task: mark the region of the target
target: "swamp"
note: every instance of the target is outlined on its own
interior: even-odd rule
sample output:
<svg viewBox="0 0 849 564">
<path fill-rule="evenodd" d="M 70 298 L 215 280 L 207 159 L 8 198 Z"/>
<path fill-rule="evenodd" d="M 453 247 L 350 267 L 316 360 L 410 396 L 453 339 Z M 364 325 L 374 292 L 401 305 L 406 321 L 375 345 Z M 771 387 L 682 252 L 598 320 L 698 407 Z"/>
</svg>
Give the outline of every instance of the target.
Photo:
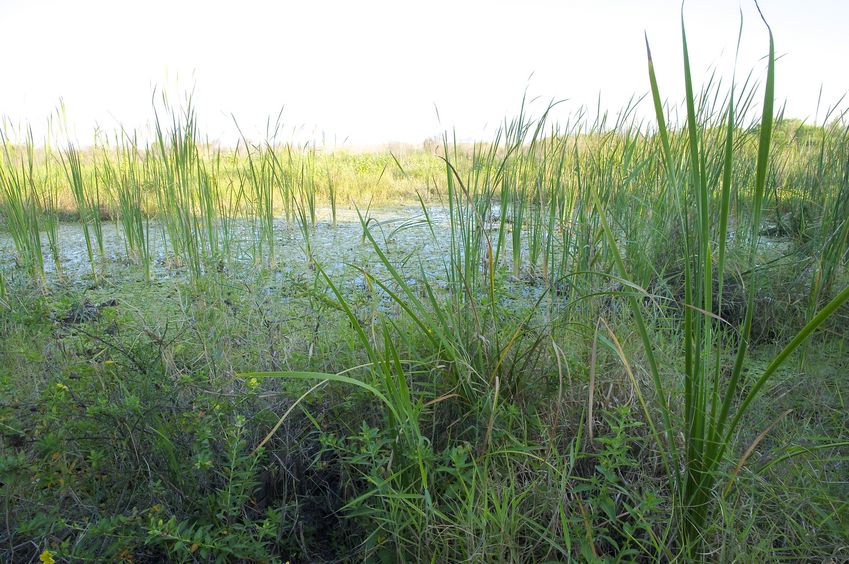
<svg viewBox="0 0 849 564">
<path fill-rule="evenodd" d="M 814 125 L 784 117 L 774 100 L 775 53 L 771 38 L 760 82 L 692 84 L 684 34 L 684 76 L 663 75 L 687 84 L 679 123 L 666 103 L 648 51 L 646 71 L 650 93 L 617 113 L 552 120 L 549 107 L 533 112 L 523 103 L 487 142 L 461 142 L 449 131 L 440 140 L 368 151 L 328 150 L 317 144 L 242 139 L 234 148 L 207 142 L 191 98 L 177 106 L 155 98 L 154 137 L 144 141 L 128 130 L 100 136 L 94 145 L 40 142 L 26 131 L 4 131 L 0 159 L 0 560 L 11 562 L 369 562 L 846 561 L 849 552 L 849 123 L 838 108 Z M 653 122 L 637 118 L 637 103 L 652 108 Z"/>
</svg>

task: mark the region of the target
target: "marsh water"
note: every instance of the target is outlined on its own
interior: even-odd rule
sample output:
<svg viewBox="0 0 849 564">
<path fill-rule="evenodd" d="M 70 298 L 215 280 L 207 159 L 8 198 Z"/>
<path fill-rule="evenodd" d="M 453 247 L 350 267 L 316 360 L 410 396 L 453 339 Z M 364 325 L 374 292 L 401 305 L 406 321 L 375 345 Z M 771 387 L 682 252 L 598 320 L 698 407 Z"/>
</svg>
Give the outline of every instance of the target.
<svg viewBox="0 0 849 564">
<path fill-rule="evenodd" d="M 449 208 L 438 206 L 420 207 L 407 205 L 375 209 L 363 214 L 371 234 L 382 251 L 411 286 L 424 278 L 437 289 L 448 285 L 450 229 Z M 225 258 L 206 260 L 205 270 L 221 270 L 234 279 L 255 279 L 261 271 L 269 289 L 294 278 L 314 277 L 317 273 L 308 256 L 307 241 L 299 224 L 279 217 L 274 220 L 273 259 L 269 257 L 267 243 L 261 243 L 260 227 L 254 219 L 227 219 L 228 246 Z M 344 280 L 342 291 L 352 284 L 356 289 L 368 286 L 365 273 L 384 280 L 390 276 L 371 243 L 364 235 L 363 222 L 355 209 L 337 208 L 335 222 L 330 208 L 316 209 L 316 222 L 308 231 L 308 246 L 314 260 L 331 279 Z M 66 283 L 88 285 L 92 284 L 92 270 L 87 249 L 84 226 L 78 222 L 62 222 L 58 227 L 60 278 L 45 232 L 41 233 L 45 272 L 48 283 L 61 280 Z M 146 279 L 140 262 L 130 259 L 122 228 L 117 221 L 103 221 L 101 226 L 104 254 L 100 256 L 91 227 L 89 228 L 98 276 L 105 275 L 114 283 Z M 179 281 L 190 276 L 188 268 L 176 259 L 164 223 L 153 218 L 149 222 L 150 279 Z M 531 269 L 524 268 L 522 277 L 507 276 L 503 281 L 501 297 L 503 301 L 535 302 L 546 289 L 548 282 Z M 23 269 L 18 269 L 14 241 L 8 232 L 0 230 L 0 268 L 10 280 L 17 274 L 24 277 Z M 787 239 L 764 236 L 760 240 L 761 247 L 772 259 L 791 254 L 791 245 Z M 503 237 L 502 263 L 509 262 L 512 251 L 512 236 Z M 499 210 L 494 207 L 488 228 L 493 239 L 498 228 Z M 522 234 L 522 252 L 527 267 L 527 234 Z M 223 239 L 225 231 L 219 228 L 219 240 Z M 378 287 L 378 296 L 387 297 Z"/>
<path fill-rule="evenodd" d="M 329 274 L 344 267 L 346 263 L 356 264 L 369 260 L 371 245 L 363 240 L 363 229 L 355 210 L 338 209 L 335 227 L 329 209 L 317 210 L 316 222 L 310 233 L 310 245 L 314 257 Z M 419 222 L 424 218 L 420 207 L 397 207 L 372 211 L 369 215 L 379 227 L 372 228 L 381 243 L 385 243 L 391 253 L 402 252 L 417 256 L 425 265 L 434 266 L 433 274 L 437 273 L 437 263 L 442 264 L 441 255 L 427 226 Z M 60 224 L 58 228 L 60 263 L 63 276 L 73 279 L 90 277 L 91 273 L 83 225 L 78 222 Z M 274 267 L 284 270 L 305 267 L 307 260 L 306 246 L 298 226 L 283 219 L 274 219 Z M 254 255 L 258 238 L 255 224 L 252 220 L 230 219 L 231 235 L 229 264 L 236 269 L 253 269 L 255 265 Z M 185 269 L 173 261 L 172 247 L 164 224 L 152 218 L 149 230 L 152 277 L 172 277 L 181 275 Z M 129 261 L 123 233 L 118 223 L 103 221 L 102 230 L 106 269 L 111 264 L 126 265 Z M 0 231 L 0 268 L 11 270 L 16 265 L 14 241 L 8 232 Z M 45 233 L 41 232 L 45 271 L 48 277 L 55 276 L 56 268 Z M 428 210 L 432 224 L 437 228 L 447 229 L 447 219 L 443 209 Z M 98 254 L 92 233 L 92 243 L 98 261 Z"/>
</svg>

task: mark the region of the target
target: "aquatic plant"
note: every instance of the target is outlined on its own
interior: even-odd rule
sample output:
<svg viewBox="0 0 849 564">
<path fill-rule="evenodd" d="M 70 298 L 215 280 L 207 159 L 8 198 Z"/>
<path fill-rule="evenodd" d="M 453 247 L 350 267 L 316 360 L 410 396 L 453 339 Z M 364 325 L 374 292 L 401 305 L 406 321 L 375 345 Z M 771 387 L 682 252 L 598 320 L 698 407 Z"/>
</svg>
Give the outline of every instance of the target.
<svg viewBox="0 0 849 564">
<path fill-rule="evenodd" d="M 44 261 L 42 250 L 40 231 L 40 210 L 39 199 L 34 182 L 34 163 L 32 134 L 30 129 L 26 143 L 25 152 L 16 163 L 13 155 L 14 150 L 10 145 L 5 132 L 0 130 L 0 140 L 3 144 L 4 156 L 3 162 L 0 166 L 0 181 L 5 201 L 5 212 L 7 225 L 14 241 L 19 260 L 34 280 L 43 286 L 45 282 Z"/>
<path fill-rule="evenodd" d="M 652 424 L 653 431 L 669 459 L 667 468 L 678 492 L 677 511 L 682 542 L 686 554 L 696 556 L 704 541 L 703 533 L 714 504 L 716 483 L 741 420 L 770 379 L 791 354 L 832 314 L 849 299 L 849 287 L 845 288 L 813 317 L 747 387 L 739 404 L 754 312 L 755 294 L 758 285 L 757 252 L 766 187 L 773 119 L 774 77 L 774 48 L 771 29 L 767 73 L 759 132 L 756 178 L 752 193 L 748 258 L 749 276 L 745 318 L 732 337 L 724 326 L 727 322 L 714 314 L 714 300 L 722 301 L 733 163 L 733 136 L 735 129 L 734 92 L 728 98 L 726 134 L 719 200 L 719 225 L 713 223 L 712 205 L 714 188 L 705 166 L 707 158 L 702 144 L 705 128 L 698 125 L 685 32 L 682 18 L 682 38 L 686 94 L 689 159 L 685 168 L 678 168 L 671 148 L 650 50 L 648 54 L 649 74 L 663 152 L 662 157 L 670 188 L 680 194 L 679 205 L 684 236 L 681 249 L 684 262 L 683 340 L 684 344 L 684 420 L 678 424 L 669 401 L 670 390 L 661 373 L 639 301 L 633 294 L 628 299 L 645 349 L 663 424 Z M 596 203 L 620 276 L 627 278 L 629 274 L 618 251 L 616 235 L 607 223 L 603 206 Z M 733 367 L 726 366 L 725 359 L 729 354 L 734 357 Z M 682 448 L 676 444 L 679 433 L 685 439 Z M 645 406 L 647 419 L 652 422 L 652 417 Z"/>
</svg>

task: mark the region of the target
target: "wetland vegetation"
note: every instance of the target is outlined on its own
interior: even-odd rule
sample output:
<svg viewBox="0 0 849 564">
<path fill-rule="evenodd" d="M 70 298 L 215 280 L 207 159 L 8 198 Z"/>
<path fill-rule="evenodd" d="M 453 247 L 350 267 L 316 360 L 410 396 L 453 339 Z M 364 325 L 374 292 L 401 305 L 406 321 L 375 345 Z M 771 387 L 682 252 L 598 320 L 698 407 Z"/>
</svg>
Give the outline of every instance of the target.
<svg viewBox="0 0 849 564">
<path fill-rule="evenodd" d="M 190 101 L 178 108 L 158 100 L 151 141 L 122 130 L 87 147 L 39 143 L 24 132 L 4 131 L 0 173 L 0 499 L 0 554 L 4 561 L 298 561 L 749 561 L 849 559 L 849 307 L 849 123 L 837 108 L 817 125 L 786 119 L 774 104 L 774 51 L 771 43 L 762 79 L 693 88 L 684 40 L 686 98 L 678 124 L 657 80 L 648 56 L 649 94 L 616 114 L 556 120 L 525 105 L 487 142 L 460 144 L 451 136 L 418 146 L 357 153 L 286 143 L 273 130 L 265 140 L 223 149 L 205 141 Z M 655 121 L 639 121 L 636 106 L 653 108 Z"/>
</svg>

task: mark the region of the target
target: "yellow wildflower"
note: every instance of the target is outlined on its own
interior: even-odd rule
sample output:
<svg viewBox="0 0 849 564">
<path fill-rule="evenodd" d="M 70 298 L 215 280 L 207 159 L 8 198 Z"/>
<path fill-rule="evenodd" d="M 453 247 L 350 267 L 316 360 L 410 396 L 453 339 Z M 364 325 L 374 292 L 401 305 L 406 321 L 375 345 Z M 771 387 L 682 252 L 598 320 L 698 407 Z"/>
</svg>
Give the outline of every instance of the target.
<svg viewBox="0 0 849 564">
<path fill-rule="evenodd" d="M 49 550 L 45 549 L 39 556 L 39 560 L 44 564 L 55 564 L 54 560 L 53 555 Z"/>
</svg>

